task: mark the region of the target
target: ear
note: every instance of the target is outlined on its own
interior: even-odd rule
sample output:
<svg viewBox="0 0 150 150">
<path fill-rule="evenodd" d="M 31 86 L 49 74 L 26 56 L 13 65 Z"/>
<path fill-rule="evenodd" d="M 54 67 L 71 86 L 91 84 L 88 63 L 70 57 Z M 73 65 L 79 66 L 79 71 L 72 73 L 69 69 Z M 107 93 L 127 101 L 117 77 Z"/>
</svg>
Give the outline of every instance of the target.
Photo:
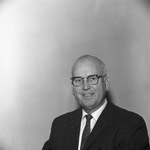
<svg viewBox="0 0 150 150">
<path fill-rule="evenodd" d="M 109 85 L 109 78 L 107 76 L 104 78 L 106 89 L 106 91 L 108 91 L 110 86 Z"/>
</svg>

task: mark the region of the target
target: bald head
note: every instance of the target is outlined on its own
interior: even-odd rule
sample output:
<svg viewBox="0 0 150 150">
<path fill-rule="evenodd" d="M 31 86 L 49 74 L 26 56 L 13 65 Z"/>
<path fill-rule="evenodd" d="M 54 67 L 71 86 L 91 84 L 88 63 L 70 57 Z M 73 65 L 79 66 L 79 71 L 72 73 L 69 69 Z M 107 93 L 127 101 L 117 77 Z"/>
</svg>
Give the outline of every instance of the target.
<svg viewBox="0 0 150 150">
<path fill-rule="evenodd" d="M 94 56 L 88 55 L 84 55 L 80 57 L 74 62 L 72 69 L 72 76 L 74 76 L 74 74 L 75 70 L 83 64 L 87 63 L 91 64 L 91 63 L 95 66 L 96 66 L 98 72 L 102 75 L 106 75 L 107 73 L 105 65 L 101 60 Z"/>
</svg>

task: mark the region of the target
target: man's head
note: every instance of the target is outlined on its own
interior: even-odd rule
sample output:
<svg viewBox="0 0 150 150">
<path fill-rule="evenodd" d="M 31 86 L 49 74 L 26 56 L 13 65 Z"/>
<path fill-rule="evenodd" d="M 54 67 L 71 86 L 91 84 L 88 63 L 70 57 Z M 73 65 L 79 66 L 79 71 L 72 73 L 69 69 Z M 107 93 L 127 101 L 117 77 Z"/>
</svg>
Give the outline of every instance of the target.
<svg viewBox="0 0 150 150">
<path fill-rule="evenodd" d="M 108 79 L 105 66 L 103 62 L 96 57 L 88 55 L 83 55 L 85 56 L 82 56 L 76 60 L 72 68 L 72 78 L 73 90 L 73 94 L 78 102 L 87 113 L 91 113 L 95 111 L 104 103 L 105 95 L 106 91 L 110 88 L 109 87 Z"/>
</svg>

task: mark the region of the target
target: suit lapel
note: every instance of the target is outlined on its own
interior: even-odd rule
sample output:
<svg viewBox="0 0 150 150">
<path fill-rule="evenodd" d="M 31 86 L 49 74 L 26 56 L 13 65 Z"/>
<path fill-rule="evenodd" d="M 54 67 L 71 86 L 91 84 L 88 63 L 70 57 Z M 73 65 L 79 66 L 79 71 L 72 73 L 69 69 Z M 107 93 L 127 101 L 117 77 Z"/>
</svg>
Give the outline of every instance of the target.
<svg viewBox="0 0 150 150">
<path fill-rule="evenodd" d="M 84 150 L 86 150 L 95 140 L 98 136 L 99 136 L 99 137 L 103 135 L 103 131 L 108 128 L 111 123 L 112 117 L 113 117 L 113 113 L 114 109 L 113 104 L 112 104 L 108 102 L 107 106 L 106 107 L 103 111 L 96 123 L 95 126 L 92 131 L 83 149 Z"/>
<path fill-rule="evenodd" d="M 72 121 L 71 119 L 69 125 L 68 123 L 68 128 L 69 130 L 67 134 L 68 134 L 68 138 L 70 138 L 67 140 L 71 142 L 67 143 L 70 145 L 71 150 L 77 150 L 78 148 L 78 142 L 79 138 L 80 126 L 81 121 L 82 111 L 80 108 L 74 115 Z"/>
</svg>

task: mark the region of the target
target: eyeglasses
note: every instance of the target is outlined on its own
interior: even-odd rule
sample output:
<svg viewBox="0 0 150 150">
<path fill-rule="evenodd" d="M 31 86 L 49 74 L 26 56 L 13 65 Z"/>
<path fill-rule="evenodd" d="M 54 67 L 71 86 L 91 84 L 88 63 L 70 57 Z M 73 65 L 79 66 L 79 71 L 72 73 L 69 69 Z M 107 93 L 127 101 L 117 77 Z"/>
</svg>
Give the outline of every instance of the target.
<svg viewBox="0 0 150 150">
<path fill-rule="evenodd" d="M 72 80 L 72 84 L 77 87 L 81 86 L 81 84 L 82 86 L 84 82 L 84 78 L 87 78 L 87 81 L 89 85 L 94 85 L 98 84 L 99 80 L 99 78 L 103 78 L 107 76 L 105 75 L 100 75 L 94 74 L 96 75 L 89 75 L 88 77 L 84 77 L 76 76 L 69 78 Z"/>
</svg>

